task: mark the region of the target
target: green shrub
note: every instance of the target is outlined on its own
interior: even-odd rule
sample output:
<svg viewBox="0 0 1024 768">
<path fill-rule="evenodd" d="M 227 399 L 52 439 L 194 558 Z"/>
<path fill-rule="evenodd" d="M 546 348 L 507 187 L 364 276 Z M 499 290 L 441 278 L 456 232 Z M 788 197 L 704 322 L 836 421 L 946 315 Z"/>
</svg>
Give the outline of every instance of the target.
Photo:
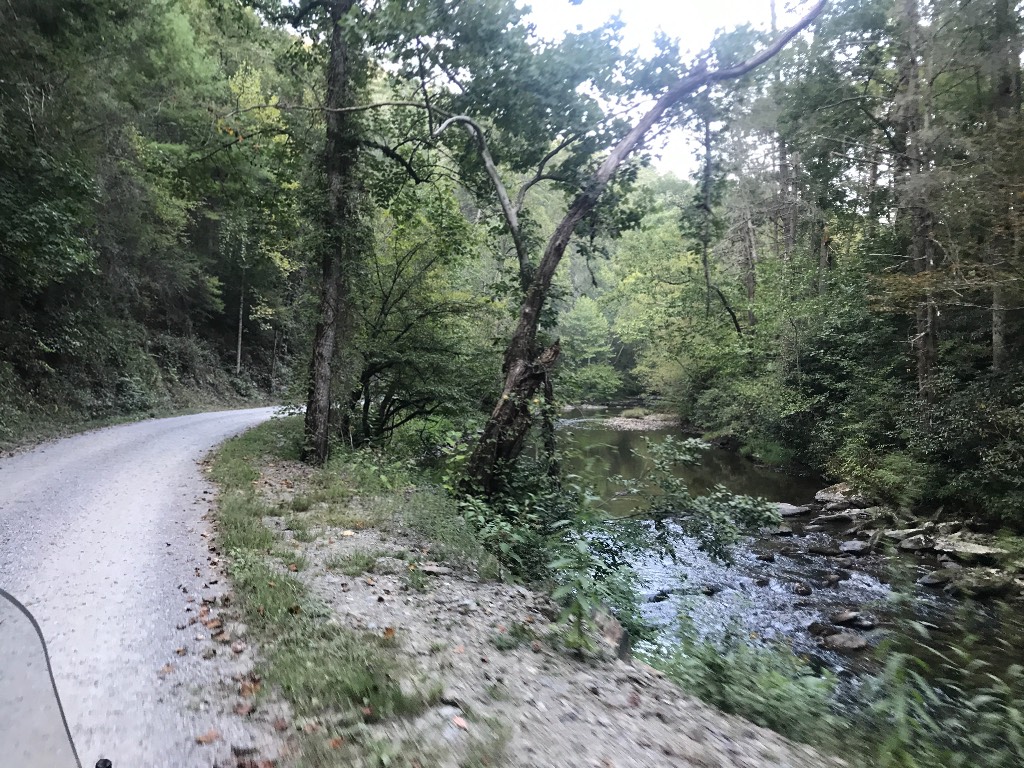
<svg viewBox="0 0 1024 768">
<path fill-rule="evenodd" d="M 644 660 L 662 671 L 687 692 L 727 713 L 736 714 L 794 740 L 813 743 L 835 727 L 835 717 L 829 712 L 837 681 L 829 673 L 816 671 L 792 653 L 788 647 L 751 647 L 734 628 L 717 642 L 697 638 L 691 626 L 684 622 L 677 633 L 678 644 L 669 649 L 663 648 L 643 653 Z"/>
</svg>

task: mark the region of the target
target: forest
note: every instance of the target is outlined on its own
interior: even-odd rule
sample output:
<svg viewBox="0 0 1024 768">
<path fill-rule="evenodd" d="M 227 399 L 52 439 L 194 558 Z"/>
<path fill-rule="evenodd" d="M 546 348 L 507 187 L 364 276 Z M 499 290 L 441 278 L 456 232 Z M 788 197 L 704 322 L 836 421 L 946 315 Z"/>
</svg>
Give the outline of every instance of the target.
<svg viewBox="0 0 1024 768">
<path fill-rule="evenodd" d="M 679 473 L 712 445 L 766 474 L 844 488 L 798 514 L 838 513 L 843 543 L 814 553 L 827 567 L 813 590 L 826 608 L 862 554 L 931 557 L 925 582 L 904 558 L 900 578 L 979 600 L 945 621 L 942 652 L 904 628 L 871 645 L 879 657 L 850 673 L 842 656 L 836 675 L 794 654 L 727 631 L 718 645 L 694 632 L 684 604 L 678 641 L 644 657 L 693 694 L 797 740 L 863 744 L 864 766 L 1013 766 L 1024 756 L 1024 672 L 1019 661 L 1019 595 L 1024 586 L 1024 33 L 1021 8 L 1009 0 L 767 0 L 771 24 L 733 23 L 698 53 L 661 34 L 648 54 L 627 50 L 619 18 L 546 39 L 515 0 L 0 0 L 7 55 L 0 60 L 0 447 L 17 446 L 66 428 L 242 404 L 285 404 L 293 413 L 228 444 L 209 470 L 224 492 L 220 537 L 254 638 L 271 649 L 268 675 L 298 674 L 290 703 L 320 701 L 328 684 L 309 678 L 325 648 L 371 647 L 322 620 L 299 578 L 305 556 L 281 548 L 262 521 L 280 518 L 290 544 L 315 540 L 309 519 L 326 514 L 346 537 L 367 534 L 337 507 L 357 497 L 410 508 L 425 531 L 461 532 L 462 557 L 490 569 L 492 581 L 536 586 L 560 606 L 565 645 L 582 659 L 603 609 L 642 642 L 665 641 L 645 619 L 635 564 L 655 555 L 727 562 L 745 533 L 758 532 L 756 569 L 794 554 L 778 503 L 716 484 L 701 494 Z M 597 470 L 647 506 L 618 518 L 581 475 L 568 410 L 608 405 L 671 417 L 673 435 L 644 449 L 645 484 Z M 808 648 L 860 652 L 876 623 L 857 611 L 837 611 L 830 627 L 790 626 Z M 255 462 L 270 455 L 295 461 L 312 484 L 271 508 L 254 490 Z M 362 551 L 339 566 L 363 576 L 381 559 Z M 397 566 L 418 596 L 427 578 L 413 559 Z M 1016 595 L 1017 607 L 1002 613 L 980 599 Z M 971 646 L 976 619 L 988 636 L 980 658 Z M 809 584 L 785 582 L 785 598 L 809 596 Z M 823 711 L 859 712 L 844 726 Z M 535 638 L 525 624 L 507 646 Z M 758 587 L 789 578 L 779 566 Z M 682 140 L 693 156 L 670 164 Z"/>
<path fill-rule="evenodd" d="M 488 492 L 499 490 L 500 467 L 515 462 L 534 424 L 542 430 L 560 404 L 654 397 L 706 436 L 728 440 L 763 463 L 821 473 L 904 508 L 944 509 L 997 526 L 1024 526 L 1022 304 L 1021 24 L 1010 0 L 847 0 L 815 9 L 793 29 L 767 32 L 740 25 L 694 56 L 667 38 L 653 57 L 621 52 L 617 22 L 544 42 L 514 2 L 191 0 L 11 2 L 0 8 L 9 53 L 0 68 L 0 432 L 10 439 L 30 424 L 153 411 L 200 398 L 269 398 L 307 404 L 307 456 L 322 463 L 331 444 L 379 445 L 397 436 L 437 444 L 487 427 L 466 467 Z M 658 133 L 686 130 L 698 148 L 689 179 L 653 168 Z"/>
</svg>

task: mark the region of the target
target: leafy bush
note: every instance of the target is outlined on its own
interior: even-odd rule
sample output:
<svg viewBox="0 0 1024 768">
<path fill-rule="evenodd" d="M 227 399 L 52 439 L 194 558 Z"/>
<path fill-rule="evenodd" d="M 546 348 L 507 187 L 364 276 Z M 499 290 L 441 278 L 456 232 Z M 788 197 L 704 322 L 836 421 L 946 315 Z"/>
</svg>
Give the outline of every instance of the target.
<svg viewBox="0 0 1024 768">
<path fill-rule="evenodd" d="M 825 672 L 819 672 L 793 654 L 788 647 L 751 647 L 735 628 L 717 642 L 699 639 L 690 624 L 684 620 L 679 627 L 676 645 L 670 648 L 661 647 L 641 654 L 647 662 L 664 672 L 687 692 L 727 713 L 736 714 L 794 740 L 813 743 L 835 726 L 835 717 L 829 712 L 836 685 L 836 678 Z"/>
</svg>

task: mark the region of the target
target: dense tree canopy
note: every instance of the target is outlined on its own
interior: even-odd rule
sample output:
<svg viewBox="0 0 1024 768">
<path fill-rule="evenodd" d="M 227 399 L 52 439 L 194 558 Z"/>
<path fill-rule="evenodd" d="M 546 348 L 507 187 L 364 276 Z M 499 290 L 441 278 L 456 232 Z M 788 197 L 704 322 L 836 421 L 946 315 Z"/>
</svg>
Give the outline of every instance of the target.
<svg viewBox="0 0 1024 768">
<path fill-rule="evenodd" d="M 1020 522 L 1024 476 L 1021 247 L 1021 12 L 1008 0 L 841 0 L 803 30 L 723 33 L 708 51 L 688 61 L 667 39 L 650 60 L 620 50 L 617 23 L 543 42 L 512 1 L 160 0 L 45 3 L 11 0 L 0 7 L 9 53 L 0 67 L 0 430 L 13 433 L 38 414 L 59 411 L 62 418 L 146 411 L 195 393 L 306 400 L 309 456 L 322 461 L 332 442 L 379 444 L 417 423 L 473 434 L 491 419 L 474 461 L 478 479 L 517 457 L 531 425 L 560 402 L 658 394 L 706 432 L 735 435 L 764 462 L 809 466 L 903 505 L 956 505 L 993 519 Z M 697 146 L 696 171 L 688 181 L 646 168 L 649 135 L 668 126 L 689 131 Z"/>
</svg>

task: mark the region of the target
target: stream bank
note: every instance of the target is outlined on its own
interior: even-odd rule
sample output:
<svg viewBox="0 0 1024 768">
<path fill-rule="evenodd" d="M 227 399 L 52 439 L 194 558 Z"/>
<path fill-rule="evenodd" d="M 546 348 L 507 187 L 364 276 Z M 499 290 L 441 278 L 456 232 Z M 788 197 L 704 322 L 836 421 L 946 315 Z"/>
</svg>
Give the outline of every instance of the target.
<svg viewBox="0 0 1024 768">
<path fill-rule="evenodd" d="M 779 504 L 784 521 L 778 528 L 747 539 L 736 550 L 732 566 L 716 563 L 690 543 L 679 546 L 676 563 L 654 557 L 635 564 L 645 583 L 643 617 L 663 630 L 666 644 L 684 615 L 698 634 L 712 639 L 731 633 L 752 643 L 783 643 L 801 655 L 813 657 L 840 674 L 860 674 L 874 664 L 869 649 L 889 640 L 896 648 L 920 652 L 921 638 L 907 629 L 910 621 L 928 626 L 932 645 L 938 649 L 971 645 L 973 653 L 999 670 L 1020 660 L 1008 656 L 1000 639 L 1019 649 L 1024 641 L 1024 558 L 958 526 L 902 519 L 892 510 L 873 505 L 841 486 L 822 490 L 820 479 L 790 476 L 756 465 L 733 452 L 711 447 L 700 466 L 679 470 L 694 492 L 703 493 L 720 483 L 735 493 L 758 496 Z M 577 456 L 568 468 L 596 487 L 611 515 L 632 514 L 632 500 L 618 496 L 610 476 L 639 477 L 647 461 L 646 440 L 659 441 L 680 431 L 665 419 L 623 419 L 618 410 L 568 412 L 560 427 L 575 446 Z M 625 420 L 648 429 L 619 429 Z"/>
</svg>

